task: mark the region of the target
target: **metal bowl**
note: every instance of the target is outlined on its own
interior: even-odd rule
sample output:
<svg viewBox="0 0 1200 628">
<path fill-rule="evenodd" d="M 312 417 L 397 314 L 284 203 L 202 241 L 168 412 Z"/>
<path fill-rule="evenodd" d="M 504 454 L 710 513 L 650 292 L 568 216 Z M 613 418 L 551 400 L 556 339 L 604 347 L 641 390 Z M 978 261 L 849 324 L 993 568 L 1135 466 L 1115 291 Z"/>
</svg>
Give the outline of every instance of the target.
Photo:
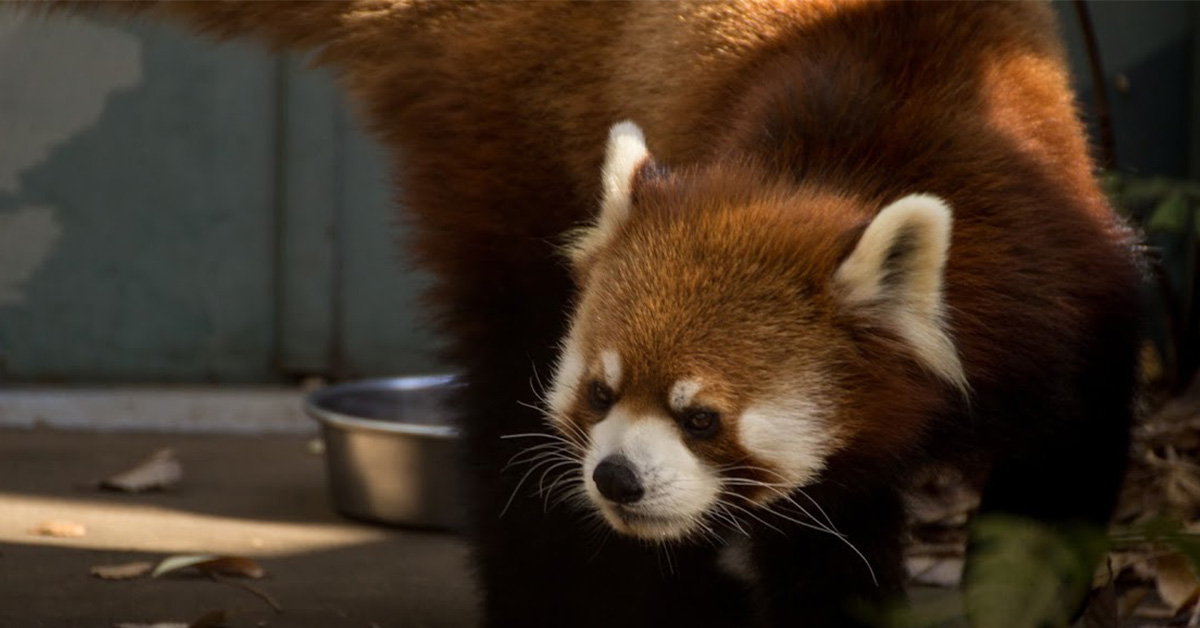
<svg viewBox="0 0 1200 628">
<path fill-rule="evenodd" d="M 320 423 L 324 440 L 328 483 L 333 506 L 344 515 L 375 522 L 427 528 L 456 529 L 462 519 L 458 474 L 455 460 L 458 431 L 452 425 L 446 408 L 449 395 L 459 385 L 452 375 L 362 380 L 323 388 L 307 396 L 305 411 Z"/>
</svg>

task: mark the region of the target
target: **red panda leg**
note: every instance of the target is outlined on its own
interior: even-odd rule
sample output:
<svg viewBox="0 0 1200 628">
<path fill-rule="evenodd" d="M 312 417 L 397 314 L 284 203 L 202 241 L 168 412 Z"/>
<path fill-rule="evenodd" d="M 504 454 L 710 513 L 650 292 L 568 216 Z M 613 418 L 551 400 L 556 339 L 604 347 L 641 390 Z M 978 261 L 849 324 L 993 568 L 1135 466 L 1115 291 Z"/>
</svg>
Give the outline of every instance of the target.
<svg viewBox="0 0 1200 628">
<path fill-rule="evenodd" d="M 582 508 L 561 504 L 547 511 L 542 497 L 537 494 L 538 476 L 517 487 L 527 467 L 504 468 L 507 460 L 522 450 L 484 433 L 532 432 L 542 429 L 540 415 L 523 408 L 509 408 L 495 400 L 519 396 L 518 388 L 528 391 L 527 370 L 514 362 L 503 369 L 489 368 L 471 375 L 464 416 L 475 443 L 466 453 L 472 488 L 471 535 L 477 578 L 483 592 L 482 625 L 488 628 L 659 628 L 676 625 L 703 628 L 751 627 L 747 620 L 750 616 L 744 596 L 729 578 L 717 573 L 714 549 L 704 546 L 663 548 L 616 535 Z"/>
<path fill-rule="evenodd" d="M 903 505 L 897 488 L 884 484 L 872 486 L 856 485 L 818 485 L 806 490 L 807 495 L 817 502 L 848 543 L 828 534 L 797 525 L 769 518 L 770 524 L 786 533 L 762 526 L 755 530 L 751 579 L 757 609 L 766 627 L 819 626 L 834 628 L 872 626 L 874 617 L 885 605 L 903 602 L 905 581 L 902 558 L 902 544 L 905 522 Z"/>
<path fill-rule="evenodd" d="M 490 628 L 660 628 L 677 625 L 692 628 L 749 627 L 746 598 L 730 578 L 717 572 L 714 548 L 701 546 L 664 548 L 618 536 L 583 505 L 560 503 L 571 480 L 578 481 L 578 470 L 566 465 L 557 469 L 540 468 L 521 484 L 530 465 L 508 462 L 527 448 L 550 442 L 541 437 L 502 438 L 514 434 L 550 433 L 540 412 L 522 404 L 537 405 L 534 390 L 540 378 L 544 384 L 561 331 L 561 305 L 567 285 L 565 277 L 526 282 L 496 282 L 480 271 L 480 281 L 446 286 L 457 319 L 452 355 L 468 383 L 458 400 L 459 422 L 464 431 L 463 468 L 467 485 L 468 533 L 478 585 L 483 597 L 481 625 Z M 561 475 L 562 481 L 546 501 L 537 488 L 552 485 Z M 535 276 L 523 268 L 499 270 L 510 277 Z M 543 482 L 541 472 L 550 470 Z"/>
<path fill-rule="evenodd" d="M 1051 564 L 1046 548 L 1013 546 L 1013 540 L 998 539 L 995 534 L 1011 534 L 1012 530 L 984 528 L 986 518 L 1029 523 L 1059 537 L 1061 548 L 1072 552 L 1081 582 L 1061 585 L 1062 614 L 1075 619 L 1084 611 L 1093 568 L 1101 562 L 1105 532 L 1117 500 L 1129 450 L 1136 376 L 1135 371 L 1136 324 L 1131 316 L 1102 327 L 1093 337 L 1096 344 L 1081 356 L 1080 364 L 1086 365 L 1064 388 L 1073 392 L 1054 396 L 1054 401 L 1030 407 L 1014 419 L 1024 441 L 998 455 L 984 489 L 978 517 L 971 529 L 964 583 L 967 590 L 968 613 L 996 613 L 995 604 L 1005 602 L 994 598 L 975 604 L 972 599 L 977 583 L 980 594 L 992 589 L 993 595 L 1017 601 L 1022 597 L 1015 591 L 997 593 L 993 585 L 1021 585 L 999 573 L 988 573 L 988 552 L 1006 553 L 1009 561 L 1015 551 L 1028 551 L 1030 558 Z M 1027 586 L 1046 587 L 1046 582 L 1029 582 Z"/>
</svg>

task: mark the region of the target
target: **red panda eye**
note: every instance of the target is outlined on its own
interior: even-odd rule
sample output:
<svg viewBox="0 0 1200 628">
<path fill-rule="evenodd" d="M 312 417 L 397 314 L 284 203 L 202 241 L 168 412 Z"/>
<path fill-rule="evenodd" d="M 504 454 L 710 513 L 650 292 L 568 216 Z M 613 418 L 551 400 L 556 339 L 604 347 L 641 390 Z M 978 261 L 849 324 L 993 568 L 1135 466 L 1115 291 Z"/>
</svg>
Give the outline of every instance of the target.
<svg viewBox="0 0 1200 628">
<path fill-rule="evenodd" d="M 604 384 L 598 381 L 593 381 L 589 387 L 589 403 L 593 410 L 600 412 L 606 412 L 610 409 L 614 402 L 614 392 Z"/>
<path fill-rule="evenodd" d="M 719 426 L 719 415 L 715 412 L 707 410 L 689 410 L 682 418 L 682 423 L 685 430 L 691 435 L 697 437 L 705 437 L 712 436 L 717 430 Z"/>
</svg>

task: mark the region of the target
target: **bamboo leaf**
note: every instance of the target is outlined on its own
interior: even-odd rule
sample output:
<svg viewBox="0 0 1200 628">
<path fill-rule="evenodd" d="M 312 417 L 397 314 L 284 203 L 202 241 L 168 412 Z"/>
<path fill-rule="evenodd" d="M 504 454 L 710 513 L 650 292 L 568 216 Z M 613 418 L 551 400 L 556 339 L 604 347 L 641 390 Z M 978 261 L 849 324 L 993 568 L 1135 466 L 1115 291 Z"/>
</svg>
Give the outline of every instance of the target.
<svg viewBox="0 0 1200 628">
<path fill-rule="evenodd" d="M 1178 234 L 1183 233 L 1187 230 L 1191 212 L 1186 199 L 1182 192 L 1175 190 L 1167 194 L 1154 210 L 1147 222 L 1147 228 L 1152 231 L 1160 231 Z"/>
<path fill-rule="evenodd" d="M 983 515 L 971 525 L 976 550 L 964 582 L 965 607 L 972 626 L 976 628 L 1023 628 L 1064 627 L 1069 625 L 1075 602 L 1083 600 L 1091 584 L 1097 559 L 1102 555 L 1106 544 L 1102 530 L 1082 525 L 1054 528 L 1031 520 L 1005 515 Z"/>
</svg>

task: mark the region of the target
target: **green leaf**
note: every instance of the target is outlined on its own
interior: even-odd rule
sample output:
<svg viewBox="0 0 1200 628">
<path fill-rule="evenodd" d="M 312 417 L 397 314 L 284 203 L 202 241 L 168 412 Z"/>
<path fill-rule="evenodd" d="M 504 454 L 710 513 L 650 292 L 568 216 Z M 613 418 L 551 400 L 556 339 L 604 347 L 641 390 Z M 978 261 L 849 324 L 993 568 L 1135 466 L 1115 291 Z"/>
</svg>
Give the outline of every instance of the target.
<svg viewBox="0 0 1200 628">
<path fill-rule="evenodd" d="M 1036 628 L 1068 626 L 1076 603 L 1083 600 L 1089 590 L 1095 568 L 1107 545 L 1102 528 L 1080 524 L 1053 528 L 1043 523 L 1007 515 L 980 515 L 970 528 L 977 545 L 964 581 L 964 603 L 972 628 Z"/>
<path fill-rule="evenodd" d="M 1147 228 L 1152 231 L 1163 231 L 1176 234 L 1183 233 L 1187 230 L 1191 212 L 1184 194 L 1177 190 L 1173 190 L 1156 207 L 1147 222 Z"/>
<path fill-rule="evenodd" d="M 962 623 L 963 615 L 962 600 L 958 590 L 947 591 L 939 590 L 912 596 L 912 600 L 903 600 L 886 604 L 880 608 L 872 607 L 863 607 L 858 609 L 860 619 L 868 625 L 884 628 L 941 628 Z"/>
<path fill-rule="evenodd" d="M 1120 530 L 1114 530 L 1111 537 L 1114 547 L 1118 549 L 1136 548 L 1151 545 L 1176 551 L 1186 559 L 1191 567 L 1200 573 L 1200 534 L 1187 531 L 1180 521 L 1164 517 L 1156 517 Z"/>
</svg>

